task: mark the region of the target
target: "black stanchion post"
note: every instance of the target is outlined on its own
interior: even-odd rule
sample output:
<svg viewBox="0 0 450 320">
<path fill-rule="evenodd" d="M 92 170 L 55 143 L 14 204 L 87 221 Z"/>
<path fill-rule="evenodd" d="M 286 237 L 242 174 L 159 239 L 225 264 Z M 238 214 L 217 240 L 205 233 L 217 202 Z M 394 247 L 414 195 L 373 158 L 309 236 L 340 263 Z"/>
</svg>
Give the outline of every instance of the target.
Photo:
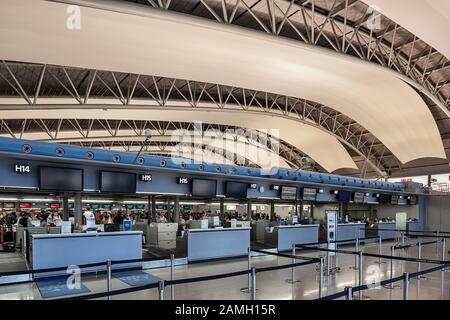
<svg viewBox="0 0 450 320">
<path fill-rule="evenodd" d="M 159 280 L 159 300 L 164 300 L 164 280 Z"/>
<path fill-rule="evenodd" d="M 174 271 L 174 264 L 175 260 L 174 258 L 174 254 L 172 254 L 170 255 L 171 271 L 171 281 L 175 280 Z M 171 286 L 171 299 L 174 300 L 175 300 L 175 286 L 173 283 Z"/>
<path fill-rule="evenodd" d="M 409 273 L 407 272 L 404 273 L 403 284 L 403 300 L 408 300 L 409 298 Z"/>
<path fill-rule="evenodd" d="M 320 257 L 320 264 L 319 269 L 320 267 L 319 280 L 319 298 L 322 298 L 323 296 L 323 280 L 324 276 L 323 272 L 324 262 L 324 258 L 322 257 Z"/>
<path fill-rule="evenodd" d="M 346 300 L 353 300 L 353 288 L 351 287 L 345 287 L 346 295 Z"/>
<path fill-rule="evenodd" d="M 112 264 L 110 259 L 108 259 L 107 262 L 107 291 L 108 293 L 111 292 L 112 288 Z M 110 300 L 110 295 L 108 295 L 107 300 Z"/>
<path fill-rule="evenodd" d="M 251 274 L 252 282 L 251 289 L 251 294 L 252 300 L 256 300 L 256 268 L 254 267 L 250 270 L 252 271 Z"/>
</svg>

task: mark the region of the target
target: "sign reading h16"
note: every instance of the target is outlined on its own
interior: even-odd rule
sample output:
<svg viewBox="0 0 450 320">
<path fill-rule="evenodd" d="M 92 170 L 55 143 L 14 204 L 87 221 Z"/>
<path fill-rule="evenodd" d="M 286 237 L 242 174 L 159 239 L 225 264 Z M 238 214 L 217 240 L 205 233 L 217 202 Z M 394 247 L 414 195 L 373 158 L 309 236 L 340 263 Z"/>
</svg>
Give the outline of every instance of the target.
<svg viewBox="0 0 450 320">
<path fill-rule="evenodd" d="M 15 173 L 26 174 L 24 173 L 29 173 L 31 172 L 30 165 L 15 164 L 14 167 Z"/>
<path fill-rule="evenodd" d="M 178 177 L 177 180 L 177 184 L 187 184 L 189 183 L 189 179 L 186 177 Z"/>
<path fill-rule="evenodd" d="M 139 176 L 139 180 L 143 182 L 152 182 L 152 175 L 150 174 L 140 174 Z"/>
</svg>

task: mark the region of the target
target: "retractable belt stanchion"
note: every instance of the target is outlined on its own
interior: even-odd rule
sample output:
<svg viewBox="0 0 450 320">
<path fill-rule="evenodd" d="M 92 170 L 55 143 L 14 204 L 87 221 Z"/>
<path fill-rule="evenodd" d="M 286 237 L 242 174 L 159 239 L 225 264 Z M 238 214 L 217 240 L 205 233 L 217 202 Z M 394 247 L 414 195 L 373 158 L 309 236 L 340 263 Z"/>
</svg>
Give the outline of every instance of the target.
<svg viewBox="0 0 450 320">
<path fill-rule="evenodd" d="M 346 295 L 346 300 L 352 300 L 353 298 L 353 288 L 351 287 L 345 287 Z"/>
<path fill-rule="evenodd" d="M 358 252 L 358 256 L 359 266 L 358 264 L 359 270 L 359 275 L 358 282 L 359 286 L 362 286 L 363 284 L 363 266 L 362 262 L 363 260 L 363 256 L 361 251 Z M 363 292 L 361 289 L 359 292 L 359 299 L 362 300 L 363 298 Z"/>
<path fill-rule="evenodd" d="M 294 264 L 296 263 L 295 255 L 296 257 L 296 245 L 294 244 L 292 244 L 292 266 L 291 270 L 292 272 L 291 279 L 287 279 L 286 282 L 289 283 L 294 284 L 301 281 L 295 279 L 295 268 Z"/>
<path fill-rule="evenodd" d="M 252 300 L 256 300 L 256 269 L 253 267 L 251 270 L 251 280 L 252 278 L 251 285 L 251 296 Z"/>
<path fill-rule="evenodd" d="M 384 263 L 386 262 L 382 261 L 381 257 L 382 253 L 382 238 L 380 235 L 378 238 L 378 256 L 379 254 L 378 262 L 375 263 L 378 263 L 380 266 L 383 262 Z"/>
<path fill-rule="evenodd" d="M 107 262 L 107 292 L 109 293 L 112 289 L 111 283 L 112 281 L 112 267 L 111 260 L 108 259 Z M 110 296 L 108 294 L 107 300 L 110 300 Z"/>
<path fill-rule="evenodd" d="M 241 292 L 246 292 L 251 293 L 251 284 L 252 278 L 251 280 L 251 275 L 249 272 L 248 277 L 248 281 L 247 288 L 243 288 L 242 287 Z M 251 247 L 249 247 L 248 250 L 248 270 L 251 270 Z"/>
<path fill-rule="evenodd" d="M 420 261 L 422 257 L 422 243 L 420 242 L 419 241 L 417 245 L 418 247 L 418 251 L 417 260 L 418 258 L 417 267 L 417 272 L 420 272 L 421 270 L 421 263 Z M 417 276 L 417 278 L 418 281 L 422 280 L 426 280 L 427 278 L 424 276 L 421 275 Z"/>
<path fill-rule="evenodd" d="M 324 262 L 324 258 L 322 257 L 320 257 L 319 274 L 319 298 L 322 298 L 323 296 L 323 282 L 324 276 L 323 272 Z"/>
<path fill-rule="evenodd" d="M 355 262 L 354 267 L 350 267 L 350 269 L 358 270 L 358 256 L 355 255 Z M 355 252 L 359 252 L 359 235 L 358 238 L 355 239 Z"/>
<path fill-rule="evenodd" d="M 165 285 L 164 284 L 164 280 L 160 280 L 159 283 L 159 300 L 164 300 L 164 289 Z"/>
<path fill-rule="evenodd" d="M 393 279 L 394 273 L 394 263 L 395 263 L 393 258 L 395 255 L 395 247 L 394 245 L 389 249 L 391 250 L 390 273 L 390 279 Z M 391 283 L 384 286 L 384 287 L 388 289 L 397 289 L 400 287 L 396 285 L 393 284 L 395 283 Z"/>
<path fill-rule="evenodd" d="M 408 272 L 406 272 L 404 273 L 403 286 L 403 300 L 408 300 L 409 298 L 409 285 L 410 277 Z"/>
<path fill-rule="evenodd" d="M 171 281 L 175 280 L 174 273 L 174 254 L 172 254 L 170 255 L 171 269 Z M 173 283 L 171 286 L 171 299 L 174 300 L 175 298 L 175 286 Z"/>
</svg>

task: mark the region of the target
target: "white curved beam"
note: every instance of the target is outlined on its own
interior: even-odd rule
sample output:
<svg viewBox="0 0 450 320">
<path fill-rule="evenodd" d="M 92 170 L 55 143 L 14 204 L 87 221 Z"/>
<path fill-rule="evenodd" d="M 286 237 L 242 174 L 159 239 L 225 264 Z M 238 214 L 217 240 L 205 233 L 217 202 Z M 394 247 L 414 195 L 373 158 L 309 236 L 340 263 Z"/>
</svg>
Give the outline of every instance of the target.
<svg viewBox="0 0 450 320">
<path fill-rule="evenodd" d="M 357 169 L 356 165 L 346 150 L 338 140 L 328 133 L 311 125 L 307 125 L 291 119 L 263 114 L 259 112 L 232 110 L 222 110 L 202 108 L 152 107 L 142 107 L 128 106 L 124 108 L 117 107 L 108 109 L 92 108 L 83 108 L 77 109 L 72 105 L 70 109 L 46 107 L 42 106 L 38 109 L 14 109 L 1 111 L 1 118 L 6 119 L 60 119 L 63 115 L 63 119 L 98 119 L 121 120 L 143 120 L 185 122 L 201 122 L 219 125 L 226 125 L 259 130 L 267 133 L 294 146 L 312 158 L 329 173 L 341 169 Z"/>
<path fill-rule="evenodd" d="M 446 158 L 437 126 L 428 108 L 419 95 L 392 72 L 349 56 L 341 55 L 286 39 L 277 38 L 241 28 L 232 27 L 193 17 L 154 10 L 130 3 L 106 1 L 69 1 L 103 8 L 81 7 L 81 28 L 76 30 L 66 29 L 66 4 L 42 1 L 2 0 L 0 14 L 0 34 L 2 41 L 0 57 L 4 59 L 143 74 L 151 74 L 174 78 L 216 83 L 303 98 L 331 107 L 352 118 L 376 136 L 403 163 L 426 157 Z M 35 16 L 45 17 L 45 24 L 39 19 Z"/>
<path fill-rule="evenodd" d="M 269 149 L 266 145 L 256 141 L 251 141 L 253 144 L 243 141 L 234 141 L 231 134 L 225 134 L 223 137 L 215 136 L 214 132 L 204 132 L 204 137 L 196 137 L 194 132 L 185 130 L 181 132 L 174 130 L 168 130 L 165 135 L 161 135 L 156 130 L 152 130 L 152 136 L 151 141 L 156 142 L 174 142 L 178 144 L 189 143 L 197 143 L 208 147 L 212 149 L 217 148 L 245 158 L 263 169 L 271 169 L 272 167 L 291 168 L 279 154 L 275 144 L 274 150 Z M 142 142 L 143 138 L 136 135 L 136 131 L 120 129 L 117 135 L 113 136 L 104 130 L 91 130 L 88 137 L 83 137 L 78 131 L 64 130 L 59 132 L 57 138 L 50 138 L 46 132 L 24 132 L 21 136 L 22 139 L 31 140 L 35 140 L 58 143 L 97 142 L 131 141 Z M 177 156 L 190 156 L 190 150 L 182 148 L 184 154 L 177 154 Z M 129 151 L 139 151 L 139 146 L 131 148 Z M 0 135 L 1 136 L 9 137 L 9 135 Z"/>
</svg>

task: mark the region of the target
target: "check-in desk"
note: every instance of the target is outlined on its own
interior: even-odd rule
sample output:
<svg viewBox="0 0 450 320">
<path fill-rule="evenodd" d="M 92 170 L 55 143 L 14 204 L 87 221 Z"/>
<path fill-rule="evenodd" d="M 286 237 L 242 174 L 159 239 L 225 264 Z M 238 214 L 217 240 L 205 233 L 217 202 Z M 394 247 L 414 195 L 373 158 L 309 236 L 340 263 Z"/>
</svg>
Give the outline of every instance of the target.
<svg viewBox="0 0 450 320">
<path fill-rule="evenodd" d="M 184 237 L 177 241 L 177 250 L 183 251 L 186 250 L 187 258 L 189 262 L 227 258 L 233 257 L 246 256 L 248 253 L 248 249 L 250 246 L 250 228 L 241 228 L 222 228 L 200 229 L 188 229 Z"/>
<path fill-rule="evenodd" d="M 319 240 L 319 225 L 315 224 L 313 225 L 297 225 L 275 226 L 271 233 L 265 233 L 264 240 L 265 245 L 272 247 L 277 248 L 278 252 L 287 251 L 292 250 L 292 244 L 304 244 L 317 243 Z"/>
<path fill-rule="evenodd" d="M 353 240 L 357 238 L 361 238 L 360 239 L 365 237 L 365 223 L 340 223 L 338 224 L 337 225 L 337 229 L 336 240 L 339 241 Z"/>
<path fill-rule="evenodd" d="M 397 237 L 396 227 L 396 223 L 394 222 L 377 222 L 379 223 L 375 223 L 373 228 L 377 231 L 377 236 L 380 236 L 382 240 L 393 239 Z"/>
<path fill-rule="evenodd" d="M 79 265 L 103 262 L 110 260 L 114 261 L 136 259 L 142 259 L 142 248 L 141 243 L 142 231 L 130 231 L 128 232 L 82 233 L 66 234 L 36 234 L 32 235 L 32 259 L 31 264 L 33 269 L 39 269 L 65 267 L 71 265 L 79 266 Z M 118 265 L 113 265 L 113 268 L 136 267 L 141 266 L 141 262 Z M 104 266 L 83 269 L 82 271 L 94 271 L 105 270 Z M 52 272 L 52 274 L 58 274 L 65 273 L 65 271 L 60 272 Z"/>
<path fill-rule="evenodd" d="M 408 221 L 407 224 L 407 231 L 410 232 L 419 232 L 423 231 L 423 228 L 422 224 L 418 221 Z"/>
</svg>

